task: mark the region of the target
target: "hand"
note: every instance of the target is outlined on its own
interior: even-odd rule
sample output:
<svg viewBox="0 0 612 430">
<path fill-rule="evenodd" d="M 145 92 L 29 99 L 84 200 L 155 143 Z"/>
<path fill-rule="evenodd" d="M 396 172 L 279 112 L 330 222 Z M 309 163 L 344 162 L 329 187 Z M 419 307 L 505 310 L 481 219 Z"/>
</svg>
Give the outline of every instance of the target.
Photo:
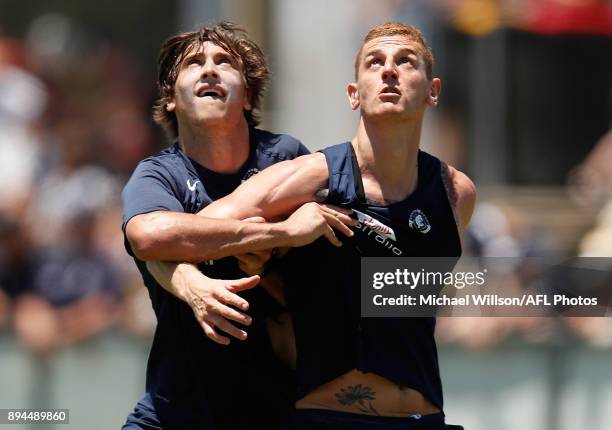
<svg viewBox="0 0 612 430">
<path fill-rule="evenodd" d="M 313 242 L 320 237 L 324 236 L 334 245 L 338 247 L 342 245 L 341 241 L 337 238 L 334 232 L 334 228 L 346 236 L 351 237 L 355 233 L 347 226 L 354 226 L 358 223 L 349 216 L 353 211 L 337 207 L 310 202 L 303 205 L 294 212 L 288 219 L 283 222 L 290 236 L 290 246 L 295 247 L 304 246 Z"/>
<path fill-rule="evenodd" d="M 255 287 L 260 282 L 260 276 L 254 276 L 233 280 L 219 280 L 209 278 L 200 273 L 201 277 L 194 282 L 193 277 L 186 285 L 184 296 L 185 300 L 192 309 L 197 320 L 208 337 L 219 344 L 226 345 L 230 344 L 230 338 L 218 334 L 218 329 L 240 340 L 245 340 L 248 334 L 234 325 L 230 321 L 234 321 L 246 326 L 251 325 L 251 317 L 233 308 L 237 308 L 246 311 L 249 306 L 248 302 L 235 293 Z"/>
<path fill-rule="evenodd" d="M 238 261 L 239 268 L 247 275 L 258 275 L 263 273 L 265 264 L 271 257 L 273 253 L 272 249 L 266 250 L 241 254 L 235 256 Z M 262 217 L 252 217 L 242 220 L 247 222 L 264 223 L 266 220 Z"/>
<path fill-rule="evenodd" d="M 260 251 L 242 254 L 236 256 L 240 270 L 246 274 L 251 276 L 256 275 L 263 273 L 265 264 L 272 256 L 272 250 L 264 250 Z"/>
</svg>

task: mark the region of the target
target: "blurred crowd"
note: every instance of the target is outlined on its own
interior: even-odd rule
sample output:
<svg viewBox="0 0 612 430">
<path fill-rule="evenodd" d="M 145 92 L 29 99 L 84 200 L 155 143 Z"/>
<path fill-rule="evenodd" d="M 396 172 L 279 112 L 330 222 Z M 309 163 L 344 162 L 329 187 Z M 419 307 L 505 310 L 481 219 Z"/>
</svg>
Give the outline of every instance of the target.
<svg viewBox="0 0 612 430">
<path fill-rule="evenodd" d="M 159 140 L 149 118 L 153 81 L 143 78 L 141 67 L 133 56 L 120 47 L 82 37 L 65 16 L 50 14 L 33 21 L 24 40 L 0 39 L 0 180 L 3 185 L 0 190 L 0 324 L 10 325 L 24 345 L 34 353 L 44 355 L 67 343 L 81 341 L 117 325 L 132 332 L 150 334 L 153 323 L 147 298 L 133 263 L 124 251 L 121 230 L 120 190 L 136 163 L 159 146 Z"/>
<path fill-rule="evenodd" d="M 531 344 L 569 344 L 577 342 L 600 348 L 612 348 L 612 279 L 612 130 L 598 141 L 585 159 L 576 165 L 568 175 L 566 187 L 555 192 L 549 188 L 527 192 L 517 189 L 514 197 L 510 192 L 497 196 L 487 196 L 478 203 L 464 239 L 464 255 L 482 259 L 510 258 L 513 266 L 499 287 L 506 288 L 504 296 L 519 295 L 524 292 L 534 293 L 534 287 L 571 295 L 599 296 L 605 317 L 546 316 L 495 317 L 440 317 L 437 335 L 441 343 L 457 344 L 473 348 L 488 348 L 506 340 L 516 339 Z M 541 276 L 548 260 L 557 263 L 573 261 L 574 257 L 584 258 L 595 257 L 598 261 L 590 265 L 595 270 L 571 270 L 572 265 L 554 268 L 552 276 Z M 532 200 L 544 200 L 535 204 L 519 194 L 527 194 Z M 558 218 L 556 229 L 553 218 Z"/>
<path fill-rule="evenodd" d="M 153 69 L 144 71 L 136 56 L 113 44 L 92 40 L 74 29 L 65 16 L 49 14 L 34 20 L 22 41 L 0 37 L 0 225 L 0 331 L 12 331 L 27 349 L 42 357 L 67 344 L 82 341 L 114 328 L 137 336 L 151 336 L 155 323 L 148 296 L 133 262 L 124 250 L 121 226 L 120 190 L 138 161 L 165 145 L 150 119 L 151 104 L 155 96 Z M 612 135 L 606 135 L 589 156 L 569 174 L 566 198 L 579 208 L 596 207 L 599 214 L 569 250 L 558 243 L 555 234 L 530 223 L 531 217 L 518 216 L 512 208 L 487 199 L 481 200 L 466 239 L 466 250 L 470 255 L 527 257 L 563 254 L 612 257 Z M 605 318 L 440 318 L 440 342 L 484 349 L 514 337 L 528 342 L 543 343 L 559 338 L 559 334 L 592 345 L 612 347 L 612 328 Z M 462 1 L 466 8 L 491 1 Z"/>
</svg>

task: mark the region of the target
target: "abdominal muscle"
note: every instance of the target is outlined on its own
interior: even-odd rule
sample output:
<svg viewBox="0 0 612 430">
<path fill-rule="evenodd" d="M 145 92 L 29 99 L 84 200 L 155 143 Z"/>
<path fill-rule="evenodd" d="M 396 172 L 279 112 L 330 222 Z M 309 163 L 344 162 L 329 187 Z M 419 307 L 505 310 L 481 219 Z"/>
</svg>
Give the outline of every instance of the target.
<svg viewBox="0 0 612 430">
<path fill-rule="evenodd" d="M 322 409 L 361 414 L 395 417 L 406 417 L 417 414 L 424 415 L 440 412 L 438 408 L 429 401 L 419 392 L 413 389 L 400 386 L 381 376 L 371 373 L 363 373 L 354 369 L 325 384 L 318 387 L 295 403 L 296 409 Z"/>
</svg>

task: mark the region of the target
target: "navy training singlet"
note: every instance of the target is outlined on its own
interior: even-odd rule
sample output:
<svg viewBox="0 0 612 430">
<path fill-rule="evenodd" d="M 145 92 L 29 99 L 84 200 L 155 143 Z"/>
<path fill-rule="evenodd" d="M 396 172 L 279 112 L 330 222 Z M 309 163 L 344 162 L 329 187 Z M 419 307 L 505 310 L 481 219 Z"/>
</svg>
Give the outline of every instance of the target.
<svg viewBox="0 0 612 430">
<path fill-rule="evenodd" d="M 457 225 L 442 176 L 444 174 L 440 160 L 422 151 L 418 154 L 418 182 L 416 190 L 402 201 L 385 206 L 366 203 L 358 164 L 351 144 L 347 142 L 323 150 L 329 170 L 329 194 L 326 202 L 355 210 L 360 221 L 352 238 L 341 237 L 344 243 L 341 248 L 332 247 L 326 240 L 320 240 L 311 246 L 293 250 L 289 255 L 286 273 L 289 289 L 290 308 L 293 316 L 297 350 L 297 400 L 317 387 L 336 378 L 353 369 L 375 373 L 397 384 L 417 390 L 442 410 L 443 400 L 436 346 L 434 338 L 435 318 L 360 318 L 360 257 L 460 257 L 461 248 Z M 394 235 L 384 234 L 385 227 L 392 229 Z M 368 217 L 374 218 L 379 224 L 373 225 Z"/>
</svg>

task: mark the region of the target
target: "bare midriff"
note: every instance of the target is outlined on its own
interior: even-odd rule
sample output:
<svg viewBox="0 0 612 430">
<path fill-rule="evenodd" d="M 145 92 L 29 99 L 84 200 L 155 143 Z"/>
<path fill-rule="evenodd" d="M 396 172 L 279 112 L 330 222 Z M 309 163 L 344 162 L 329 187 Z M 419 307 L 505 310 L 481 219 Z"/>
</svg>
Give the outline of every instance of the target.
<svg viewBox="0 0 612 430">
<path fill-rule="evenodd" d="M 395 417 L 406 417 L 419 414 L 423 416 L 441 411 L 423 396 L 420 392 L 410 388 L 400 386 L 374 373 L 363 373 L 354 368 L 345 374 L 325 384 L 318 387 L 301 399 L 295 405 L 297 409 L 322 409 L 361 414 Z"/>
</svg>

